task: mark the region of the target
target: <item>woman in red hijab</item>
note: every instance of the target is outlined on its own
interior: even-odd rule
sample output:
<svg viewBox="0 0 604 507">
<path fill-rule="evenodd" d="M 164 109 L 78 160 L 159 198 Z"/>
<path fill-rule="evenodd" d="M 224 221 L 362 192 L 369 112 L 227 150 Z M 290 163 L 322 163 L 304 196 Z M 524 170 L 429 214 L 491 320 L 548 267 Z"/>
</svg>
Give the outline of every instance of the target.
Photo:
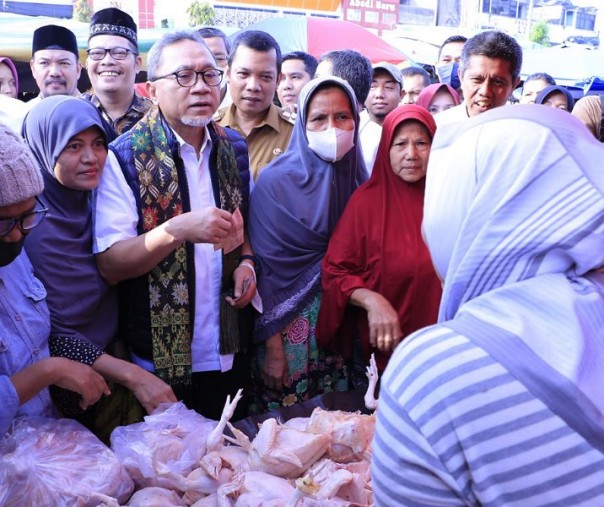
<svg viewBox="0 0 604 507">
<path fill-rule="evenodd" d="M 432 139 L 436 130 L 436 125 L 430 113 L 422 107 L 414 105 L 402 105 L 386 116 L 372 177 L 353 194 L 330 240 L 328 249 L 322 263 L 322 283 L 323 295 L 317 327 L 317 339 L 321 347 L 339 351 L 350 360 L 353 355 L 354 337 L 359 337 L 364 363 L 368 363 L 371 354 L 375 353 L 378 369 L 382 372 L 392 352 L 401 339 L 415 331 L 436 322 L 441 294 L 441 284 L 434 271 L 429 253 L 422 238 L 421 229 L 426 171 Z"/>
<path fill-rule="evenodd" d="M 446 110 L 460 104 L 461 101 L 459 95 L 454 88 L 447 84 L 440 83 L 436 83 L 430 85 L 422 90 L 419 95 L 416 104 L 425 108 L 433 115 Z"/>
</svg>

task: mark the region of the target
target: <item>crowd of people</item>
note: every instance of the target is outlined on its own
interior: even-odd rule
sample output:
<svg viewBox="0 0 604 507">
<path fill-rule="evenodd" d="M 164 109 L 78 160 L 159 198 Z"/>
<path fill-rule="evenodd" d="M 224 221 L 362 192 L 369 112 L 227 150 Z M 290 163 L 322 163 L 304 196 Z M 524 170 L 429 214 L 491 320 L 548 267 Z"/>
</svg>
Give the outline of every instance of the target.
<svg viewBox="0 0 604 507">
<path fill-rule="evenodd" d="M 278 42 L 267 32 L 245 31 L 231 43 L 217 28 L 167 32 L 148 50 L 146 83 L 134 83 L 141 68 L 136 22 L 126 13 L 113 6 L 93 14 L 85 60 L 92 88 L 81 94 L 76 87 L 82 69 L 75 35 L 62 26 L 48 25 L 33 32 L 31 70 L 41 92 L 26 104 L 18 100 L 18 75 L 10 58 L 0 62 L 0 164 L 0 437 L 9 431 L 14 418 L 33 414 L 76 418 L 106 442 L 114 427 L 136 422 L 165 402 L 181 401 L 209 419 L 219 419 L 227 397 L 245 390 L 233 420 L 302 403 L 324 393 L 366 388 L 366 366 L 374 354 L 381 382 L 372 465 L 376 505 L 592 505 L 604 499 L 603 385 L 604 377 L 604 173 L 598 169 L 602 105 L 591 96 L 578 100 L 546 74 L 531 75 L 523 82 L 519 106 L 507 105 L 520 80 L 522 49 L 512 37 L 496 30 L 447 38 L 439 49 L 435 83 L 425 69 L 373 62 L 354 50 L 330 51 L 317 59 L 303 51 L 282 55 Z"/>
</svg>

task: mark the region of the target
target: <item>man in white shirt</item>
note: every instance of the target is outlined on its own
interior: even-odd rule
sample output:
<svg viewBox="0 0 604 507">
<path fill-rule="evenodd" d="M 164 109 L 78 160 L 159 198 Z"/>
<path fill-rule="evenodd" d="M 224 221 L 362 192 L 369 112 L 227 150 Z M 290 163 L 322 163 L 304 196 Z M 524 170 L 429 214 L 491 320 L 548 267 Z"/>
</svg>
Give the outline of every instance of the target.
<svg viewBox="0 0 604 507">
<path fill-rule="evenodd" d="M 147 91 L 155 106 L 131 129 L 113 142 L 97 200 L 95 251 L 101 275 L 111 284 L 121 283 L 122 315 L 121 331 L 130 348 L 134 362 L 151 371 L 171 385 L 177 397 L 208 418 L 219 419 L 227 395 L 232 396 L 247 383 L 246 343 L 239 327 L 239 310 L 247 305 L 255 294 L 254 258 L 243 231 L 249 193 L 249 158 L 242 136 L 211 121 L 218 106 L 222 72 L 200 35 L 192 30 L 164 35 L 149 51 Z M 240 403 L 235 418 L 245 416 L 245 405 Z"/>
<path fill-rule="evenodd" d="M 519 44 L 511 36 L 499 31 L 486 31 L 478 34 L 467 41 L 463 47 L 459 71 L 464 100 L 461 104 L 442 112 L 434 117 L 438 127 L 446 124 L 458 122 L 477 115 L 494 108 L 504 106 L 519 81 L 519 76 L 522 63 L 522 50 Z"/>
<path fill-rule="evenodd" d="M 387 115 L 398 106 L 403 94 L 401 71 L 395 66 L 389 63 L 381 63 L 373 66 L 373 77 L 369 93 L 365 102 L 365 109 L 360 114 L 360 124 L 359 135 L 366 167 L 369 173 L 371 174 L 381 136 L 383 123 Z"/>
</svg>

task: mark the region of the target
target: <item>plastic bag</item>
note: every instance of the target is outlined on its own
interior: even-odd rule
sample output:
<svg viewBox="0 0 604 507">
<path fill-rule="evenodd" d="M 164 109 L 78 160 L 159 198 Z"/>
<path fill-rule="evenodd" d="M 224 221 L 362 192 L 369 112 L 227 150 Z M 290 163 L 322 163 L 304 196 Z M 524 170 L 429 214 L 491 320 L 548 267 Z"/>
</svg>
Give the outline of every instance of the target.
<svg viewBox="0 0 604 507">
<path fill-rule="evenodd" d="M 135 486 L 113 452 L 92 433 L 77 422 L 69 419 L 54 419 L 39 417 L 24 417 L 14 420 L 12 429 L 0 442 L 0 505 L 8 507 L 18 507 L 51 505 L 55 507 L 97 506 L 98 502 L 90 498 L 94 493 L 100 493 L 116 498 L 123 504 L 130 496 Z"/>
<path fill-rule="evenodd" d="M 111 447 L 135 483 L 137 489 L 154 486 L 177 490 L 179 481 L 172 478 L 173 474 L 184 477 L 197 467 L 206 450 L 206 439 L 217 423 L 187 408 L 182 402 L 170 404 L 161 404 L 152 414 L 145 417 L 144 422 L 116 428 L 111 435 Z"/>
</svg>

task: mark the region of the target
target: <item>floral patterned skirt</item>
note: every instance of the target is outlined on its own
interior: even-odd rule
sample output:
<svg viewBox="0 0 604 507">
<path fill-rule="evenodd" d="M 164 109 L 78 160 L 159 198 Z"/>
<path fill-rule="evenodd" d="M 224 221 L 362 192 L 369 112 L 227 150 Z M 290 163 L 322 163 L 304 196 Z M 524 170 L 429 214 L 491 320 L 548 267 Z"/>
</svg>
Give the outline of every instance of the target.
<svg viewBox="0 0 604 507">
<path fill-rule="evenodd" d="M 287 381 L 281 392 L 267 388 L 261 377 L 261 370 L 265 354 L 264 343 L 256 344 L 252 351 L 251 378 L 251 402 L 249 408 L 250 415 L 263 413 L 284 406 L 288 406 L 305 401 L 318 395 L 328 392 L 349 390 L 348 374 L 344 359 L 340 355 L 334 354 L 318 349 L 315 334 L 315 330 L 320 306 L 321 294 L 319 293 L 281 333 L 288 369 Z"/>
</svg>

